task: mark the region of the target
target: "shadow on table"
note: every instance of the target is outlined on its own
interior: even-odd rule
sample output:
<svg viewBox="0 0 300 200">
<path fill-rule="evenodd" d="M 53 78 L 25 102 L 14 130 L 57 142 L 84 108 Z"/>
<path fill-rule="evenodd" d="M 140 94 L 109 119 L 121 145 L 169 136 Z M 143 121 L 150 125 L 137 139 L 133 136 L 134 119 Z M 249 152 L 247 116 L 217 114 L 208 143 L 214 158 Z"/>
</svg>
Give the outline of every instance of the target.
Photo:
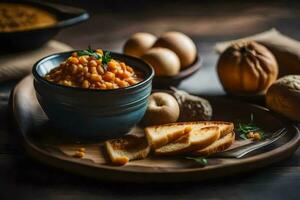
<svg viewBox="0 0 300 200">
<path fill-rule="evenodd" d="M 281 175 L 288 166 L 299 165 L 299 153 L 296 153 L 292 158 L 279 164 L 272 165 L 269 167 L 243 174 L 238 175 L 234 177 L 227 177 L 194 183 L 159 184 L 155 183 L 144 184 L 140 183 L 138 184 L 126 183 L 106 182 L 76 175 L 49 167 L 43 164 L 35 162 L 30 158 L 19 155 L 18 159 L 14 159 L 10 164 L 1 169 L 2 173 L 0 173 L 2 180 L 9 181 L 0 187 L 7 188 L 4 194 L 8 194 L 11 200 L 13 195 L 26 199 L 27 194 L 32 199 L 41 195 L 45 195 L 43 199 L 52 199 L 53 195 L 57 197 L 66 195 L 75 199 L 81 197 L 102 197 L 126 198 L 130 199 L 134 198 L 143 197 L 146 199 L 158 197 L 161 199 L 189 197 L 198 198 L 202 197 L 207 198 L 217 197 L 222 198 L 229 198 L 234 197 L 239 200 L 243 195 L 247 194 L 249 198 L 251 197 L 255 198 L 264 195 L 272 197 L 276 194 L 279 195 L 276 199 L 285 195 L 278 191 L 286 191 L 292 199 L 298 195 L 290 186 L 287 181 L 292 175 L 300 181 L 300 174 L 293 171 L 288 172 L 286 176 Z M 229 196 L 218 196 L 220 194 Z"/>
</svg>

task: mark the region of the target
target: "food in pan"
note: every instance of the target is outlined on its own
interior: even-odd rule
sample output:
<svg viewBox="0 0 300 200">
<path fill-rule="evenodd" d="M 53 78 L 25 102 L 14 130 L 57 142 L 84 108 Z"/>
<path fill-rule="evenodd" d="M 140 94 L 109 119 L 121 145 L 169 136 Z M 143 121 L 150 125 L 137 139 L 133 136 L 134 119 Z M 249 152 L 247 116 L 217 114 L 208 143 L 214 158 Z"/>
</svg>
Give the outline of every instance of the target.
<svg viewBox="0 0 300 200">
<path fill-rule="evenodd" d="M 154 68 L 156 77 L 157 76 L 173 76 L 179 73 L 180 69 L 180 61 L 177 55 L 172 51 L 166 48 L 153 48 L 141 57 L 143 58 L 142 59 L 148 63 Z"/>
<path fill-rule="evenodd" d="M 131 160 L 142 159 L 147 157 L 150 151 L 150 147 L 145 137 L 141 136 L 143 137 L 132 135 L 127 135 L 122 138 L 118 139 L 114 139 L 106 141 L 105 144 L 106 149 L 112 163 L 118 165 L 123 165 L 127 163 Z"/>
<path fill-rule="evenodd" d="M 45 79 L 51 82 L 66 86 L 105 90 L 110 89 L 114 89 L 127 87 L 138 83 L 143 80 L 143 74 L 139 71 L 129 66 L 125 63 L 111 58 L 109 52 L 103 53 L 102 49 L 94 50 L 90 48 L 86 50 L 75 52 L 66 60 L 60 64 L 57 68 L 52 69 L 49 73 L 46 74 Z"/>
<path fill-rule="evenodd" d="M 160 47 L 167 48 L 171 50 L 176 53 L 180 60 L 180 64 L 182 69 L 186 68 L 192 64 L 195 60 L 197 55 L 197 49 L 195 43 L 186 35 L 180 32 L 167 32 L 163 34 L 162 34 L 155 43 L 153 47 Z"/>
<path fill-rule="evenodd" d="M 124 53 L 128 55 L 133 56 L 140 58 L 142 56 L 152 47 L 156 40 L 157 39 L 156 36 L 152 35 L 153 34 L 140 32 L 132 35 L 126 42 L 123 49 Z"/>
<path fill-rule="evenodd" d="M 240 95 L 252 95 L 265 93 L 268 88 L 277 78 L 278 72 L 278 68 L 276 60 L 272 53 L 268 49 L 261 45 L 255 42 L 249 41 L 251 42 L 242 42 L 236 43 L 227 48 L 221 55 L 218 61 L 217 68 L 218 74 L 221 82 L 225 90 L 230 93 Z"/>
<path fill-rule="evenodd" d="M 150 95 L 146 112 L 143 118 L 143 124 L 147 126 L 163 124 L 176 122 L 178 119 L 180 112 L 179 106 L 175 98 L 171 95 L 167 93 L 161 92 L 157 92 Z"/>
<path fill-rule="evenodd" d="M 300 75 L 289 75 L 281 78 L 276 81 L 268 90 L 266 94 L 266 103 L 268 107 L 272 110 L 281 114 L 293 120 L 300 121 Z"/>
<path fill-rule="evenodd" d="M 51 26 L 57 23 L 57 20 L 55 16 L 48 12 L 39 8 L 23 4 L 11 3 L 0 3 L 0 32 L 11 32 L 22 31 L 41 28 Z"/>
<path fill-rule="evenodd" d="M 146 137 L 142 136 L 128 135 L 122 138 L 118 139 L 109 140 L 105 142 L 106 150 L 112 163 L 118 165 L 123 165 L 127 163 L 131 160 L 144 159 L 150 154 L 151 149 L 156 155 L 207 155 L 227 149 L 234 141 L 233 124 L 228 122 L 206 121 L 201 122 L 195 122 L 175 123 L 149 127 L 145 128 Z"/>
</svg>

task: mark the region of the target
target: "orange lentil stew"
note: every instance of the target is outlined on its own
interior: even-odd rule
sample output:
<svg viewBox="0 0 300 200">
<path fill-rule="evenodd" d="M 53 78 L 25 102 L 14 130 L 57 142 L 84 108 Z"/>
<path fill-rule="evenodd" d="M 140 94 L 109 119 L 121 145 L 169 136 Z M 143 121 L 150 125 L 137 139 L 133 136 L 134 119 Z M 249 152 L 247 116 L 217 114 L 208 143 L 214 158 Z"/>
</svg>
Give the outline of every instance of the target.
<svg viewBox="0 0 300 200">
<path fill-rule="evenodd" d="M 24 4 L 14 3 L 0 3 L 0 32 L 8 32 L 23 31 L 33 29 L 42 28 L 46 27 L 51 26 L 57 23 L 57 20 L 55 16 L 48 12 L 39 8 Z"/>
<path fill-rule="evenodd" d="M 89 49 L 81 51 L 73 52 L 71 56 L 57 67 L 53 69 L 48 73 L 46 74 L 44 78 L 49 81 L 65 86 L 104 90 L 122 88 L 130 86 L 142 81 L 143 74 L 139 71 L 127 65 L 123 62 L 118 61 L 111 58 L 109 52 L 103 53 L 102 49 L 92 50 L 89 46 Z"/>
</svg>

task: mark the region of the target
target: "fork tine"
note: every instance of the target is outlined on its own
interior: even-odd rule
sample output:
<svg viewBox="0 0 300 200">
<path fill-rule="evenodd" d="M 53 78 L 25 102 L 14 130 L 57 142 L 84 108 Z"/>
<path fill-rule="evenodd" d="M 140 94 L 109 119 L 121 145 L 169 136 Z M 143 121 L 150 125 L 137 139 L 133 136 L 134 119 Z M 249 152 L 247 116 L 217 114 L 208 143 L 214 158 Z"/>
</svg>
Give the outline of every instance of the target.
<svg viewBox="0 0 300 200">
<path fill-rule="evenodd" d="M 248 144 L 248 145 L 237 147 L 233 149 L 217 153 L 210 156 L 209 157 L 229 158 L 241 158 L 250 153 L 261 148 L 269 145 L 277 141 L 278 140 L 288 132 L 285 128 L 281 129 L 280 129 L 274 133 L 272 137 L 266 140 L 258 142 Z"/>
<path fill-rule="evenodd" d="M 271 138 L 273 139 L 266 140 L 260 143 L 253 143 L 253 145 L 249 145 L 248 148 L 241 148 L 241 151 L 239 151 L 235 152 L 235 157 L 237 158 L 241 158 L 250 153 L 261 148 L 272 144 L 277 141 L 288 132 L 287 130 L 283 130 L 279 132 L 281 133 L 276 135 L 278 136 Z"/>
<path fill-rule="evenodd" d="M 275 139 L 276 141 L 276 139 L 281 137 L 285 135 L 288 131 L 285 129 L 284 130 L 280 132 L 280 134 L 275 135 L 277 136 L 272 137 L 272 141 L 273 140 Z"/>
<path fill-rule="evenodd" d="M 269 138 L 271 139 L 275 138 L 280 135 L 285 131 L 287 130 L 285 128 L 281 128 L 283 129 L 280 129 L 273 133 L 271 137 Z"/>
</svg>

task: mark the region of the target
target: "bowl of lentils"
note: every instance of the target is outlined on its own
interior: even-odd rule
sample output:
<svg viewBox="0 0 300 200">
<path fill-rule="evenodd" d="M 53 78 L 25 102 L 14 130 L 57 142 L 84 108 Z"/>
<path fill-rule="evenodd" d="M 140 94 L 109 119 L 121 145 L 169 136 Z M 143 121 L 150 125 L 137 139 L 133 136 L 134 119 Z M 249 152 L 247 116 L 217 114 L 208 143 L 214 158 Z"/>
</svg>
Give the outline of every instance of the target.
<svg viewBox="0 0 300 200">
<path fill-rule="evenodd" d="M 104 139 L 116 138 L 125 134 L 141 120 L 145 112 L 148 100 L 152 87 L 152 79 L 154 75 L 154 71 L 151 66 L 139 59 L 126 55 L 102 50 L 89 48 L 88 49 L 59 53 L 48 56 L 40 60 L 33 66 L 34 86 L 36 93 L 37 99 L 48 118 L 50 123 L 61 131 L 61 133 L 76 137 Z"/>
</svg>

